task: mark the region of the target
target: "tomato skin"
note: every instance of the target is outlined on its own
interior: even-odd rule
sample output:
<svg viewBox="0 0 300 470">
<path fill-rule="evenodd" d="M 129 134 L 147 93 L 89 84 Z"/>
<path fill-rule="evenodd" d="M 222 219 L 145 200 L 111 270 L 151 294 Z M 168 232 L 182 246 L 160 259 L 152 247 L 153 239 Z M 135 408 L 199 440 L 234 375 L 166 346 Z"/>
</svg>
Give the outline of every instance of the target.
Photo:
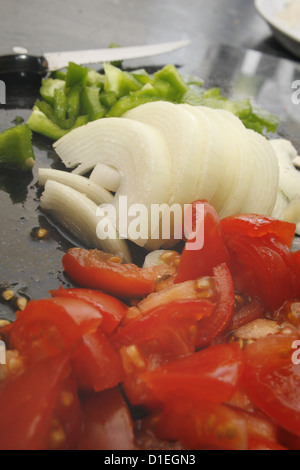
<svg viewBox="0 0 300 470">
<path fill-rule="evenodd" d="M 258 340 L 246 348 L 245 353 L 245 367 L 243 377 L 243 382 L 247 392 L 254 403 L 265 413 L 272 419 L 276 421 L 278 425 L 296 435 L 300 437 L 300 381 L 299 366 L 293 364 L 292 359 L 292 355 L 294 351 L 292 347 L 294 341 L 298 339 L 296 334 L 290 336 L 275 334 Z"/>
<path fill-rule="evenodd" d="M 200 238 L 200 233 L 196 234 L 196 237 L 187 241 L 181 257 L 177 275 L 175 279 L 175 283 L 180 283 L 189 280 L 196 279 L 203 276 L 208 276 L 212 275 L 214 267 L 223 263 L 228 263 L 229 257 L 222 231 L 221 223 L 215 210 L 207 201 L 197 201 L 192 204 L 193 220 L 194 222 L 199 212 L 198 206 L 204 206 L 204 218 L 203 222 L 204 236 L 204 244 L 202 248 L 197 250 L 190 248 L 197 238 Z M 201 226 L 199 230 L 203 230 Z"/>
<path fill-rule="evenodd" d="M 64 298 L 53 298 L 30 302 L 24 311 L 20 312 L 16 320 L 10 333 L 9 341 L 12 348 L 16 349 L 30 359 L 34 361 L 57 354 L 69 349 L 74 348 L 83 335 L 96 331 L 102 321 L 102 317 L 98 311 L 93 306 L 79 300 Z"/>
<path fill-rule="evenodd" d="M 134 440 L 133 425 L 131 417 L 126 403 L 122 396 L 120 389 L 115 388 L 102 393 L 84 396 L 81 402 L 84 415 L 84 426 L 78 447 L 79 450 L 135 450 Z"/>
<path fill-rule="evenodd" d="M 207 401 L 170 400 L 160 415 L 156 419 L 155 433 L 160 439 L 179 440 L 183 445 L 185 449 L 196 450 L 247 450 L 247 429 L 244 420 L 233 410 L 221 404 L 218 404 Z"/>
<path fill-rule="evenodd" d="M 219 294 L 215 311 L 211 316 L 200 321 L 198 325 L 198 329 L 196 337 L 196 348 L 199 349 L 208 346 L 212 340 L 226 331 L 230 326 L 233 317 L 235 300 L 235 294 L 233 280 L 230 272 L 226 264 L 223 264 L 214 268 L 213 272 L 217 290 Z"/>
<path fill-rule="evenodd" d="M 155 272 L 149 269 L 143 269 L 133 264 L 122 264 L 105 260 L 102 256 L 102 253 L 97 250 L 87 250 L 79 248 L 71 248 L 64 256 L 62 261 L 64 269 L 73 281 L 82 287 L 102 290 L 119 298 L 140 298 L 154 291 L 156 276 Z"/>
<path fill-rule="evenodd" d="M 226 244 L 230 255 L 230 268 L 233 276 L 236 289 L 244 294 L 262 299 L 266 308 L 273 312 L 285 302 L 299 296 L 300 292 L 299 276 L 300 270 L 291 252 L 291 248 L 295 233 L 295 225 L 265 216 L 250 214 L 227 217 L 221 221 Z"/>
<path fill-rule="evenodd" d="M 99 312 L 103 318 L 101 325 L 101 331 L 107 335 L 111 335 L 120 323 L 129 308 L 126 305 L 116 298 L 95 290 L 80 288 L 65 289 L 61 287 L 59 289 L 50 291 L 51 297 L 64 297 L 76 299 L 84 301 L 92 305 L 99 310 Z"/>
<path fill-rule="evenodd" d="M 291 249 L 295 234 L 296 225 L 288 222 L 280 221 L 274 218 L 261 215 L 251 214 L 239 214 L 241 215 L 230 216 L 221 220 L 221 224 L 225 237 L 229 238 L 238 234 L 242 236 L 246 236 L 253 239 L 260 238 L 270 240 L 274 238 L 279 241 L 290 249 Z"/>
<path fill-rule="evenodd" d="M 117 385 L 124 379 L 124 373 L 119 355 L 115 351 L 108 340 L 102 332 L 99 330 L 94 333 L 83 336 L 81 343 L 77 348 L 72 360 L 72 367 L 77 380 L 77 385 L 80 390 L 93 390 L 99 392 Z"/>
<path fill-rule="evenodd" d="M 116 332 L 111 338 L 113 346 L 118 350 L 124 347 L 133 345 L 139 347 L 142 351 L 149 368 L 153 360 L 158 364 L 163 363 L 195 351 L 195 331 L 197 327 L 197 323 L 203 318 L 212 314 L 214 310 L 214 304 L 202 299 L 185 299 L 172 302 L 156 307 L 136 319 L 118 328 Z"/>
<path fill-rule="evenodd" d="M 55 407 L 52 417 L 50 435 L 48 441 L 47 450 L 76 450 L 81 432 L 83 421 L 82 411 L 77 392 L 76 383 L 73 373 L 63 381 L 58 394 Z"/>
<path fill-rule="evenodd" d="M 10 381 L 5 382 L 0 385 L 0 417 L 1 427 L 4 431 L 1 436 L 0 445 L 0 450 L 46 450 L 48 446 L 48 442 L 52 419 L 53 414 L 61 387 L 66 376 L 70 375 L 70 366 L 68 356 L 56 356 L 56 357 L 37 362 L 16 378 Z"/>
<path fill-rule="evenodd" d="M 125 392 L 130 394 L 130 400 L 136 405 L 145 405 L 151 408 L 160 408 L 166 405 L 170 399 L 195 402 L 208 401 L 218 403 L 226 402 L 232 397 L 238 385 L 243 369 L 243 355 L 238 345 L 234 344 L 229 345 L 225 344 L 224 345 L 212 346 L 206 349 L 176 360 L 156 368 L 155 370 L 143 372 L 137 375 L 134 385 L 135 390 L 130 389 L 130 383 L 125 383 Z"/>
</svg>

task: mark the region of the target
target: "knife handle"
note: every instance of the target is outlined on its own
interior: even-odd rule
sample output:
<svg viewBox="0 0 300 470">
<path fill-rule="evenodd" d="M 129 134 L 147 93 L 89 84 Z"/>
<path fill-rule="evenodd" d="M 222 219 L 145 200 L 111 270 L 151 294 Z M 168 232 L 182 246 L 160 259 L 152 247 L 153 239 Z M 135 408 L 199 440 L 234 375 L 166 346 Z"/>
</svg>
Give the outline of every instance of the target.
<svg viewBox="0 0 300 470">
<path fill-rule="evenodd" d="M 47 74 L 47 62 L 45 58 L 41 57 L 33 56 L 25 54 L 15 54 L 11 55 L 0 56 L 0 76 L 11 74 L 32 75 L 37 75 L 41 77 Z"/>
</svg>

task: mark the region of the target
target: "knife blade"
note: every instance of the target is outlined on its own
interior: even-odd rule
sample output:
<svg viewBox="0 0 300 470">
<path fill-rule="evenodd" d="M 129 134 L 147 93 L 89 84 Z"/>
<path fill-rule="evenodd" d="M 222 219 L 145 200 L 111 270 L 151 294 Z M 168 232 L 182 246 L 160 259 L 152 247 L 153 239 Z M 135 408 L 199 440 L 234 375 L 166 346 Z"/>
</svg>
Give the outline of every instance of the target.
<svg viewBox="0 0 300 470">
<path fill-rule="evenodd" d="M 80 65 L 85 65 L 98 63 L 115 61 L 149 57 L 174 51 L 186 46 L 191 42 L 188 40 L 176 41 L 150 45 L 124 47 L 120 47 L 104 49 L 98 49 L 58 52 L 48 52 L 39 57 L 23 54 L 8 55 L 0 57 L 0 74 L 17 72 L 38 74 L 43 75 L 49 72 L 66 68 L 69 62 L 74 62 Z"/>
</svg>

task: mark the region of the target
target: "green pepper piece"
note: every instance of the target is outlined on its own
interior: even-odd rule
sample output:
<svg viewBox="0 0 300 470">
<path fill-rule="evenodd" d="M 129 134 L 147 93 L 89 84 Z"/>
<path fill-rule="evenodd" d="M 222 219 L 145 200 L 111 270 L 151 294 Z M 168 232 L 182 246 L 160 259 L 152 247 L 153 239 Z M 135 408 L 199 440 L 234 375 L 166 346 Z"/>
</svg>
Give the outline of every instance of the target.
<svg viewBox="0 0 300 470">
<path fill-rule="evenodd" d="M 113 92 L 106 92 L 102 91 L 104 92 L 100 92 L 99 96 L 100 102 L 104 107 L 109 109 L 116 103 L 117 99 L 117 97 L 115 93 Z"/>
<path fill-rule="evenodd" d="M 131 73 L 123 71 L 109 63 L 105 63 L 104 66 L 105 76 L 105 80 L 104 89 L 107 93 L 113 91 L 116 95 L 119 98 L 126 95 L 131 91 L 135 91 L 143 87 L 142 85 Z"/>
<path fill-rule="evenodd" d="M 67 105 L 67 97 L 64 89 L 56 89 L 54 95 L 54 109 L 55 117 L 57 121 L 62 121 L 66 119 Z"/>
<path fill-rule="evenodd" d="M 151 77 L 147 72 L 145 69 L 139 69 L 132 72 L 133 77 L 137 80 L 143 85 L 147 84 L 148 83 L 153 83 L 153 79 Z"/>
<path fill-rule="evenodd" d="M 174 65 L 168 65 L 163 68 L 154 74 L 154 79 L 161 80 L 166 82 L 170 84 L 172 90 L 171 95 L 169 98 L 173 100 L 180 100 L 185 93 L 188 89 L 188 85 L 184 81 L 180 74 Z"/>
<path fill-rule="evenodd" d="M 81 109 L 84 114 L 88 114 L 89 118 L 89 121 L 93 121 L 101 118 L 105 115 L 106 111 L 104 107 L 101 104 L 99 98 L 99 88 L 86 87 L 83 92 L 81 96 Z"/>
<path fill-rule="evenodd" d="M 66 78 L 66 73 L 61 70 L 56 70 L 51 73 L 50 78 L 64 80 L 65 82 Z"/>
<path fill-rule="evenodd" d="M 86 69 L 88 70 L 86 84 L 84 85 L 89 86 L 94 86 L 103 89 L 104 85 L 105 78 L 104 74 L 102 74 L 98 72 L 91 68 Z"/>
<path fill-rule="evenodd" d="M 33 131 L 55 140 L 59 139 L 72 130 L 85 124 L 88 122 L 88 116 L 84 115 L 78 116 L 74 124 L 71 128 L 67 129 L 63 129 L 54 122 L 49 119 L 37 106 L 34 106 L 32 113 L 27 123 L 31 129 Z"/>
<path fill-rule="evenodd" d="M 75 121 L 75 120 L 78 116 L 80 112 L 80 97 L 82 89 L 80 86 L 75 85 L 68 90 L 67 97 L 67 114 L 68 118 L 69 118 Z"/>
<path fill-rule="evenodd" d="M 13 127 L 0 133 L 0 162 L 8 166 L 20 169 L 21 170 L 29 170 L 33 167 L 35 160 L 32 144 L 32 133 L 30 127 L 26 124 L 23 124 Z"/>
<path fill-rule="evenodd" d="M 132 94 L 120 98 L 112 108 L 108 112 L 106 116 L 109 117 L 120 117 L 126 112 L 140 105 L 150 102 L 154 101 L 158 101 L 160 98 L 156 96 L 138 95 Z"/>
<path fill-rule="evenodd" d="M 44 113 L 48 118 L 54 122 L 56 121 L 55 113 L 53 108 L 50 104 L 45 101 L 40 100 L 36 100 L 35 105 L 38 109 Z"/>
<path fill-rule="evenodd" d="M 36 132 L 50 138 L 50 139 L 57 140 L 65 135 L 67 131 L 61 128 L 41 111 L 37 106 L 34 106 L 32 113 L 27 123 L 32 131 Z"/>
<path fill-rule="evenodd" d="M 55 100 L 54 96 L 55 94 L 55 90 L 61 89 L 65 89 L 65 81 L 58 79 L 47 78 L 42 80 L 42 85 L 40 89 L 40 94 L 44 100 L 53 106 Z"/>
<path fill-rule="evenodd" d="M 68 87 L 72 86 L 77 85 L 85 86 L 87 81 L 88 73 L 88 72 L 87 68 L 82 67 L 73 62 L 69 62 L 67 69 L 66 78 L 66 86 Z"/>
</svg>

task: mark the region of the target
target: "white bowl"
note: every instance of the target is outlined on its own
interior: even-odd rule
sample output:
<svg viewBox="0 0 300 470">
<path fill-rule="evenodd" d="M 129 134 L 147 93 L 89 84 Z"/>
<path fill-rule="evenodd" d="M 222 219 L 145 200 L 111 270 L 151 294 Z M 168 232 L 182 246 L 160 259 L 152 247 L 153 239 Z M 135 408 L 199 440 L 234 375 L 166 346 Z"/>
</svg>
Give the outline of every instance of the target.
<svg viewBox="0 0 300 470">
<path fill-rule="evenodd" d="M 261 16 L 269 25 L 272 30 L 274 35 L 281 44 L 294 55 L 300 58 L 300 0 L 255 0 L 255 6 L 258 12 Z M 293 14 L 287 18 L 288 8 L 295 7 Z M 297 15 L 295 13 L 297 7 Z"/>
</svg>

